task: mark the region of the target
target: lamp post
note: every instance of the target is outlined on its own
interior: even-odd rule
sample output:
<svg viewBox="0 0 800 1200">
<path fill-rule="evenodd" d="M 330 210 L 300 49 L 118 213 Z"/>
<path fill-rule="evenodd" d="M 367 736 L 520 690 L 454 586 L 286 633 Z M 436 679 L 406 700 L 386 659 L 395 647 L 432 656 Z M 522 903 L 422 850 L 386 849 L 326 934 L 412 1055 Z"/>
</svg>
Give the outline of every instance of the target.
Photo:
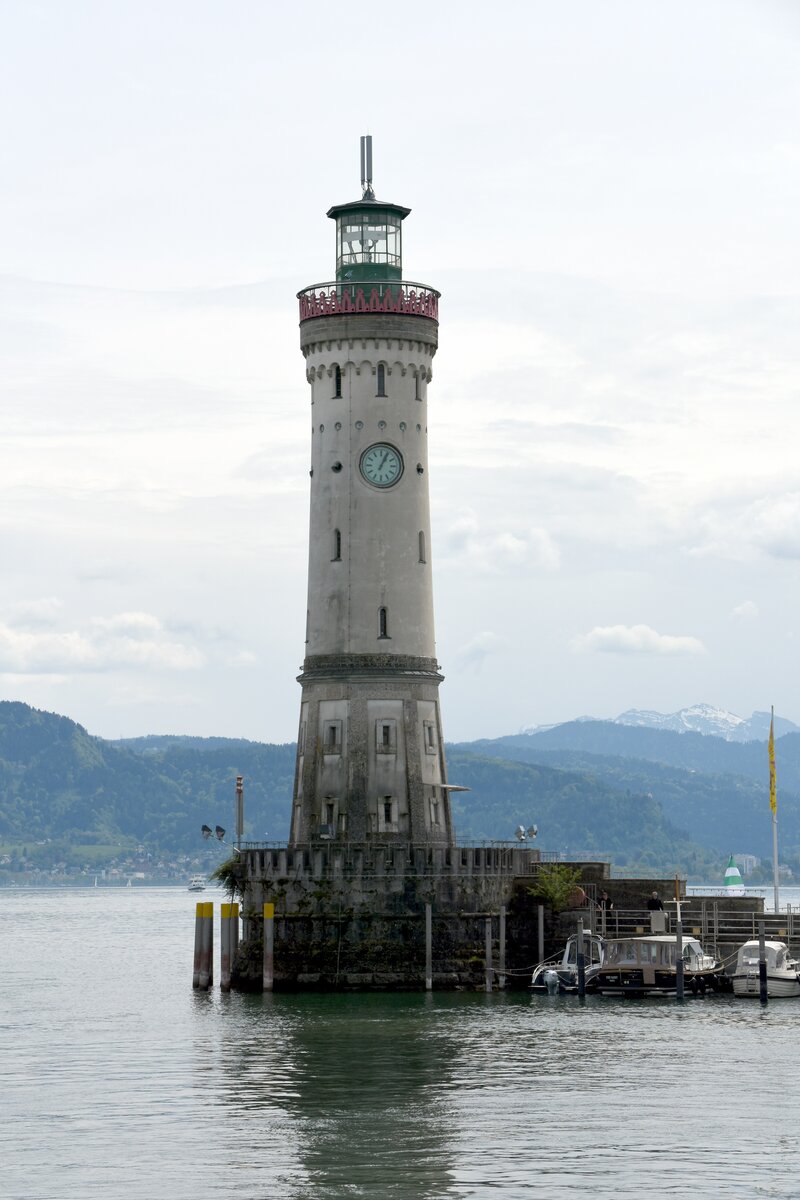
<svg viewBox="0 0 800 1200">
<path fill-rule="evenodd" d="M 203 839 L 208 841 L 215 835 L 219 843 L 226 846 L 234 852 L 237 856 L 241 856 L 241 851 L 237 846 L 224 841 L 226 830 L 218 824 L 213 831 L 206 823 L 201 826 L 201 831 Z"/>
</svg>

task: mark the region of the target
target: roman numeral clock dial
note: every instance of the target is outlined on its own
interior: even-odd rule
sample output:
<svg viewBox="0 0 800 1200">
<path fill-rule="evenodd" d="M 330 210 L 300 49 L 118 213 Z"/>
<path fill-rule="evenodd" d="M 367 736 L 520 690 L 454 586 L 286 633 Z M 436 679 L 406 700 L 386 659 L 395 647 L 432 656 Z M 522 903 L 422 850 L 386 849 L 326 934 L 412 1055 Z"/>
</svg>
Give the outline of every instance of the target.
<svg viewBox="0 0 800 1200">
<path fill-rule="evenodd" d="M 365 450 L 361 457 L 360 464 L 360 471 L 365 480 L 374 486 L 384 488 L 392 487 L 401 477 L 403 470 L 403 461 L 400 452 L 390 445 L 383 443 L 377 443 Z"/>
</svg>

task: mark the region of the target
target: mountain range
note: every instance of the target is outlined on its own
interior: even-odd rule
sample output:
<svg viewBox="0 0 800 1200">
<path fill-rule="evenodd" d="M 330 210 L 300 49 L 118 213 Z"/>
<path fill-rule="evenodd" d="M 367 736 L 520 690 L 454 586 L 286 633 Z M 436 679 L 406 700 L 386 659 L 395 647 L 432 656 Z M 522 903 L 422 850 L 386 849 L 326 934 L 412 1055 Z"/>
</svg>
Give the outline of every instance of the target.
<svg viewBox="0 0 800 1200">
<path fill-rule="evenodd" d="M 766 747 L 762 741 L 730 741 L 718 736 L 624 723 L 579 720 L 536 731 L 447 746 L 449 779 L 470 790 L 452 795 L 457 835 L 462 842 L 511 839 L 518 825 L 539 825 L 541 847 L 574 858 L 607 858 L 627 874 L 684 872 L 696 879 L 715 878 L 730 852 L 770 856 L 771 838 Z M 201 824 L 232 826 L 235 775 L 245 776 L 246 839 L 283 840 L 287 837 L 296 747 L 235 739 L 155 736 L 110 742 L 93 736 L 70 719 L 13 702 L 0 702 L 0 875 L 22 845 L 28 861 L 93 861 L 125 847 L 147 847 L 160 854 L 197 853 Z M 776 739 L 782 859 L 800 869 L 800 731 Z"/>
<path fill-rule="evenodd" d="M 767 741 L 769 734 L 771 714 L 765 711 L 755 711 L 748 719 L 706 704 L 696 704 L 669 714 L 663 714 L 655 711 L 631 709 L 612 719 L 609 723 L 683 733 L 692 732 L 736 742 Z M 800 726 L 785 718 L 775 716 L 774 729 L 776 737 L 789 732 L 800 732 Z M 534 734 L 556 728 L 552 725 L 524 728 L 522 734 Z M 591 722 L 599 719 L 584 716 L 580 721 Z"/>
</svg>

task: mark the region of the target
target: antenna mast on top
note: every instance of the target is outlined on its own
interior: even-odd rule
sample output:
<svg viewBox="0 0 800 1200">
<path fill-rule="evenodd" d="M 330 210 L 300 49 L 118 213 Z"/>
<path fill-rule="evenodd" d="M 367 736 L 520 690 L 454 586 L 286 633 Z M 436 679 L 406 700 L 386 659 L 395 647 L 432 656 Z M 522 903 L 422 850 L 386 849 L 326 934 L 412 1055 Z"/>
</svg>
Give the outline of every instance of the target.
<svg viewBox="0 0 800 1200">
<path fill-rule="evenodd" d="M 375 197 L 372 185 L 372 135 L 366 135 L 361 137 L 360 141 L 361 159 L 361 175 L 362 199 L 374 201 Z"/>
</svg>

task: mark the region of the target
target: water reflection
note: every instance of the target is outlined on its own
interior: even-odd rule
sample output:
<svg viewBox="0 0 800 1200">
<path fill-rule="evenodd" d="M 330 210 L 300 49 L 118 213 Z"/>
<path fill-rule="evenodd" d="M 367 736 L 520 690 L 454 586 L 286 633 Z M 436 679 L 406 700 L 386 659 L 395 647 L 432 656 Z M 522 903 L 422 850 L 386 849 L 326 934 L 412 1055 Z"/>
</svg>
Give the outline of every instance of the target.
<svg viewBox="0 0 800 1200">
<path fill-rule="evenodd" d="M 228 1081 L 225 1092 L 249 1131 L 247 1141 L 262 1155 L 264 1133 L 274 1147 L 276 1129 L 285 1143 L 279 1172 L 286 1197 L 415 1197 L 423 1200 L 446 1196 L 452 1186 L 451 1137 L 443 1094 L 449 1080 L 449 1068 L 457 1049 L 450 1034 L 443 1035 L 432 1016 L 433 998 L 421 996 L 280 996 L 239 998 L 236 1033 L 222 1064 Z M 264 1155 L 262 1163 L 271 1175 L 274 1167 Z M 284 1151 L 291 1147 L 292 1163 Z"/>
</svg>

